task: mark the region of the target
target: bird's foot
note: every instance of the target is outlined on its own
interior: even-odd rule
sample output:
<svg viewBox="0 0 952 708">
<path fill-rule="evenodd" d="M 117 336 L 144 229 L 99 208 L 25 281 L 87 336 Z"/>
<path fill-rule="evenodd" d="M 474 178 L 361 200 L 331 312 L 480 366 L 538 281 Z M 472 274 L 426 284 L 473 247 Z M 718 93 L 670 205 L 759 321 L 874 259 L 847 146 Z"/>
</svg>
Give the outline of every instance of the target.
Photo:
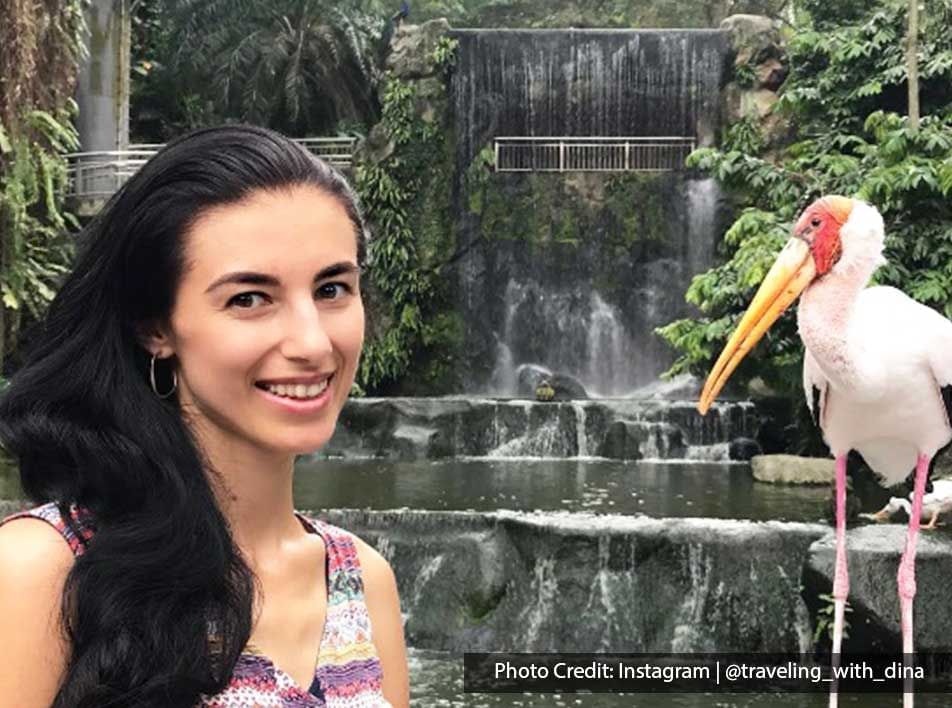
<svg viewBox="0 0 952 708">
<path fill-rule="evenodd" d="M 874 513 L 861 513 L 857 516 L 866 519 L 879 523 L 883 523 L 889 521 L 892 516 L 884 509 Z"/>
</svg>

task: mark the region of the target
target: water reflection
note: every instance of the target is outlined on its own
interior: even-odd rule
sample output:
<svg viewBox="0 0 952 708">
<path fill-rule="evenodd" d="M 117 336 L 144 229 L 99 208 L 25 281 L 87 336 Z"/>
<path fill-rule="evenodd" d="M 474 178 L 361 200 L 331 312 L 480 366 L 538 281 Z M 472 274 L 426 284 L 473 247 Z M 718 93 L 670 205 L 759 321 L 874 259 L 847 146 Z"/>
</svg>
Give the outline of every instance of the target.
<svg viewBox="0 0 952 708">
<path fill-rule="evenodd" d="M 372 459 L 299 462 L 295 482 L 295 504 L 300 508 L 341 508 L 453 510 L 489 511 L 498 509 L 640 514 L 658 517 L 699 517 L 762 520 L 818 521 L 823 517 L 829 494 L 828 487 L 783 486 L 755 482 L 747 465 L 706 463 L 626 462 L 603 460 L 504 460 L 482 459 L 402 462 Z"/>
</svg>

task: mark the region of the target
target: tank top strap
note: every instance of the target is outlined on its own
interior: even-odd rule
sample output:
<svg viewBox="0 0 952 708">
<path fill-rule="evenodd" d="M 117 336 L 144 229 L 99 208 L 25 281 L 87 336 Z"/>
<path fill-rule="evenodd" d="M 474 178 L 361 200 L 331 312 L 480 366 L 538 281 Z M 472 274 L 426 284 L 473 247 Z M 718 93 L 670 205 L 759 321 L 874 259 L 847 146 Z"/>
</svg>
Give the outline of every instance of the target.
<svg viewBox="0 0 952 708">
<path fill-rule="evenodd" d="M 356 544 L 356 537 L 351 533 L 323 521 L 298 514 L 305 526 L 322 537 L 325 543 L 328 597 L 324 637 L 318 660 L 317 674 L 329 708 L 333 706 L 390 706 L 381 694 L 382 670 L 372 639 L 370 616 L 365 600 L 364 587 Z"/>
<path fill-rule="evenodd" d="M 19 518 L 35 518 L 43 520 L 55 528 L 65 540 L 75 556 L 80 556 L 85 552 L 87 544 L 95 532 L 90 513 L 74 504 L 69 507 L 69 518 L 64 518 L 59 506 L 56 502 L 49 502 L 42 505 L 16 513 L 0 520 L 0 525 Z"/>
<path fill-rule="evenodd" d="M 298 517 L 302 520 L 308 530 L 321 536 L 325 544 L 328 597 L 328 604 L 333 605 L 356 601 L 363 601 L 364 589 L 354 534 L 318 519 L 298 513 Z"/>
</svg>

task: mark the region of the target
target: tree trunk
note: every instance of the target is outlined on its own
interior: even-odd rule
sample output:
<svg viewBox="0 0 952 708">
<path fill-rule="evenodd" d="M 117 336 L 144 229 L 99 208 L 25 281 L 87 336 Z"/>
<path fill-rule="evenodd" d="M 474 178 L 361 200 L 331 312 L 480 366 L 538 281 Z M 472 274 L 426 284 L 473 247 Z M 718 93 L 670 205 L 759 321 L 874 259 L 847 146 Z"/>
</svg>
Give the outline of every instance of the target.
<svg viewBox="0 0 952 708">
<path fill-rule="evenodd" d="M 906 57 L 908 81 L 908 105 L 909 127 L 913 130 L 917 130 L 919 125 L 919 92 L 918 69 L 918 0 L 909 0 L 907 46 Z"/>
</svg>

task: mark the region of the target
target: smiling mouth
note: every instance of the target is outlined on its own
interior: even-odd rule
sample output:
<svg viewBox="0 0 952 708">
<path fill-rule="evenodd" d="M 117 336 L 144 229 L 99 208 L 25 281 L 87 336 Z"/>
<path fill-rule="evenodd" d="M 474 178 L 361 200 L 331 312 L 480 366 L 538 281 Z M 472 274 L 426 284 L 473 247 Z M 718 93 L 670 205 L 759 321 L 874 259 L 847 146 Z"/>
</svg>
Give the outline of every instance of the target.
<svg viewBox="0 0 952 708">
<path fill-rule="evenodd" d="M 333 374 L 319 382 L 310 384 L 275 384 L 260 382 L 256 382 L 255 386 L 277 396 L 297 400 L 308 400 L 316 398 L 323 394 L 328 387 L 333 378 Z"/>
</svg>

